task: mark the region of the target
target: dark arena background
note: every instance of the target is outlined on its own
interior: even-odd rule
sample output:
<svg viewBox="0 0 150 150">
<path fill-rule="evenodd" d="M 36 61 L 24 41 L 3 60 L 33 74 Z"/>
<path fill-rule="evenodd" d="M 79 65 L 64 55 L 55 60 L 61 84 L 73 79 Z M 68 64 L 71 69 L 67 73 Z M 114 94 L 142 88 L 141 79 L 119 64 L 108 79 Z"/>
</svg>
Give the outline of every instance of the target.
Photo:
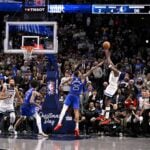
<svg viewBox="0 0 150 150">
<path fill-rule="evenodd" d="M 95 150 L 99 149 L 106 150 L 112 149 L 119 150 L 129 149 L 130 150 L 149 150 L 150 134 L 150 25 L 150 0 L 46 0 L 0 0 L 0 91 L 0 150 L 47 150 L 51 149 L 58 150 Z M 57 131 L 54 129 L 58 122 L 63 105 L 73 83 L 69 79 L 78 71 L 82 74 L 90 73 L 84 80 L 81 92 L 78 96 L 80 100 L 79 119 L 79 124 L 80 136 L 74 136 L 74 129 L 76 129 L 76 118 L 72 107 L 69 107 L 62 122 L 62 128 Z M 40 119 L 40 123 L 36 119 L 35 115 L 28 116 L 22 114 L 22 108 L 26 103 L 26 95 L 28 90 L 31 89 L 32 81 L 36 81 L 38 85 L 36 89 L 40 94 L 35 96 L 32 92 L 28 104 L 31 108 L 34 105 L 37 114 Z M 103 43 L 107 41 L 111 44 L 106 49 Z M 42 127 L 42 132 L 39 131 L 39 123 Z M 99 66 L 97 65 L 103 61 L 103 65 Z M 12 88 L 11 81 L 15 82 Z M 34 96 L 34 102 L 30 102 Z M 11 92 L 15 92 L 14 96 Z M 114 90 L 115 92 L 111 95 Z"/>
</svg>

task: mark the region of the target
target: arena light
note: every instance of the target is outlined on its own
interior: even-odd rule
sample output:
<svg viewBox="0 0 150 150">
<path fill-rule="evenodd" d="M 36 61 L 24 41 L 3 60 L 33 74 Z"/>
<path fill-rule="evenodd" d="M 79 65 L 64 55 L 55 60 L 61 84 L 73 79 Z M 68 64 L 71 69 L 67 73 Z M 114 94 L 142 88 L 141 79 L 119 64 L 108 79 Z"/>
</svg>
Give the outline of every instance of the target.
<svg viewBox="0 0 150 150">
<path fill-rule="evenodd" d="M 145 40 L 145 43 L 148 44 L 149 42 L 149 40 Z"/>
</svg>

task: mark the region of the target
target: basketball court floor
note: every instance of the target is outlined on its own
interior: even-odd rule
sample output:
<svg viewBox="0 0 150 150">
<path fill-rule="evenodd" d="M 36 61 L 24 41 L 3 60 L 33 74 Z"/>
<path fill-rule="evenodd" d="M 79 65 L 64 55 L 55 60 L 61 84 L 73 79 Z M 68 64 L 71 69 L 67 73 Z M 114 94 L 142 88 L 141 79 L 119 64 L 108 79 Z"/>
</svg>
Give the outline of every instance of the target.
<svg viewBox="0 0 150 150">
<path fill-rule="evenodd" d="M 139 138 L 119 137 L 99 136 L 93 136 L 89 137 L 85 136 L 81 136 L 79 139 L 75 139 L 73 135 L 51 135 L 48 139 L 45 138 L 33 136 L 22 136 L 18 137 L 10 136 L 0 136 L 0 150 L 149 150 L 150 148 L 150 138 Z"/>
</svg>

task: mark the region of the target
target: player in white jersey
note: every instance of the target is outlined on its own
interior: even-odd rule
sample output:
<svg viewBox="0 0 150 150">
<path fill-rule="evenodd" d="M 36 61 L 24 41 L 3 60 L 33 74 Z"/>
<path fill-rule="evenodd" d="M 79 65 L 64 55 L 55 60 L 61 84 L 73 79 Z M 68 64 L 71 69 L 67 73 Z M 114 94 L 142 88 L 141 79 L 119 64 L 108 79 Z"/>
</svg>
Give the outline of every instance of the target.
<svg viewBox="0 0 150 150">
<path fill-rule="evenodd" d="M 121 73 L 122 66 L 123 65 L 119 63 L 115 65 L 114 65 L 111 59 L 109 50 L 106 50 L 105 53 L 107 60 L 107 64 L 108 62 L 109 67 L 111 70 L 109 76 L 109 83 L 104 92 L 105 97 L 104 102 L 105 113 L 105 117 L 108 119 L 110 114 L 110 105 L 113 105 L 113 107 L 116 105 L 112 104 L 112 98 L 115 94 L 118 89 L 119 82 L 120 78 L 124 78 L 124 75 L 126 75 Z"/>
<path fill-rule="evenodd" d="M 15 121 L 16 117 L 15 113 L 14 102 L 16 96 L 18 102 L 21 103 L 22 103 L 22 99 L 20 95 L 19 94 L 18 90 L 15 86 L 15 82 L 14 79 L 9 79 L 9 84 L 3 84 L 2 93 L 1 91 L 0 98 L 0 119 L 7 113 L 9 114 L 10 120 L 10 125 L 8 129 L 9 131 L 13 131 L 13 125 Z"/>
<path fill-rule="evenodd" d="M 118 88 L 119 79 L 121 74 L 121 71 L 120 71 L 122 67 L 123 66 L 119 63 L 115 66 L 111 60 L 110 55 L 109 53 L 106 57 L 107 57 L 107 62 L 108 60 L 109 67 L 111 70 L 109 77 L 109 84 L 106 89 L 105 88 L 104 94 L 109 97 L 113 97 L 116 92 Z"/>
</svg>

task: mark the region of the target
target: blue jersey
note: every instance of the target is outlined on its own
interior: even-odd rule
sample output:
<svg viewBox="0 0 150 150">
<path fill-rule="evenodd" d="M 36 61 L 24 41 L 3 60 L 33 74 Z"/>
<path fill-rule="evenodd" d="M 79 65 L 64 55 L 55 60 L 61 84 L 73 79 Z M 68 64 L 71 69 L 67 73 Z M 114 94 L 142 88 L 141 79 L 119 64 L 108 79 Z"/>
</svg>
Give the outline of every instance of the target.
<svg viewBox="0 0 150 150">
<path fill-rule="evenodd" d="M 34 104 L 30 104 L 30 100 L 32 95 L 32 93 L 34 90 L 34 88 L 30 88 L 25 94 L 25 96 L 23 104 L 21 107 L 21 114 L 24 116 L 33 116 L 35 114 L 36 110 L 36 106 Z"/>
<path fill-rule="evenodd" d="M 35 89 L 31 88 L 25 93 L 24 103 L 26 104 L 30 104 L 30 99 L 32 95 L 32 93 L 34 90 Z"/>
<path fill-rule="evenodd" d="M 68 93 L 73 94 L 80 95 L 83 89 L 83 84 L 80 78 L 77 77 L 73 77 L 70 88 L 70 92 Z"/>
</svg>

